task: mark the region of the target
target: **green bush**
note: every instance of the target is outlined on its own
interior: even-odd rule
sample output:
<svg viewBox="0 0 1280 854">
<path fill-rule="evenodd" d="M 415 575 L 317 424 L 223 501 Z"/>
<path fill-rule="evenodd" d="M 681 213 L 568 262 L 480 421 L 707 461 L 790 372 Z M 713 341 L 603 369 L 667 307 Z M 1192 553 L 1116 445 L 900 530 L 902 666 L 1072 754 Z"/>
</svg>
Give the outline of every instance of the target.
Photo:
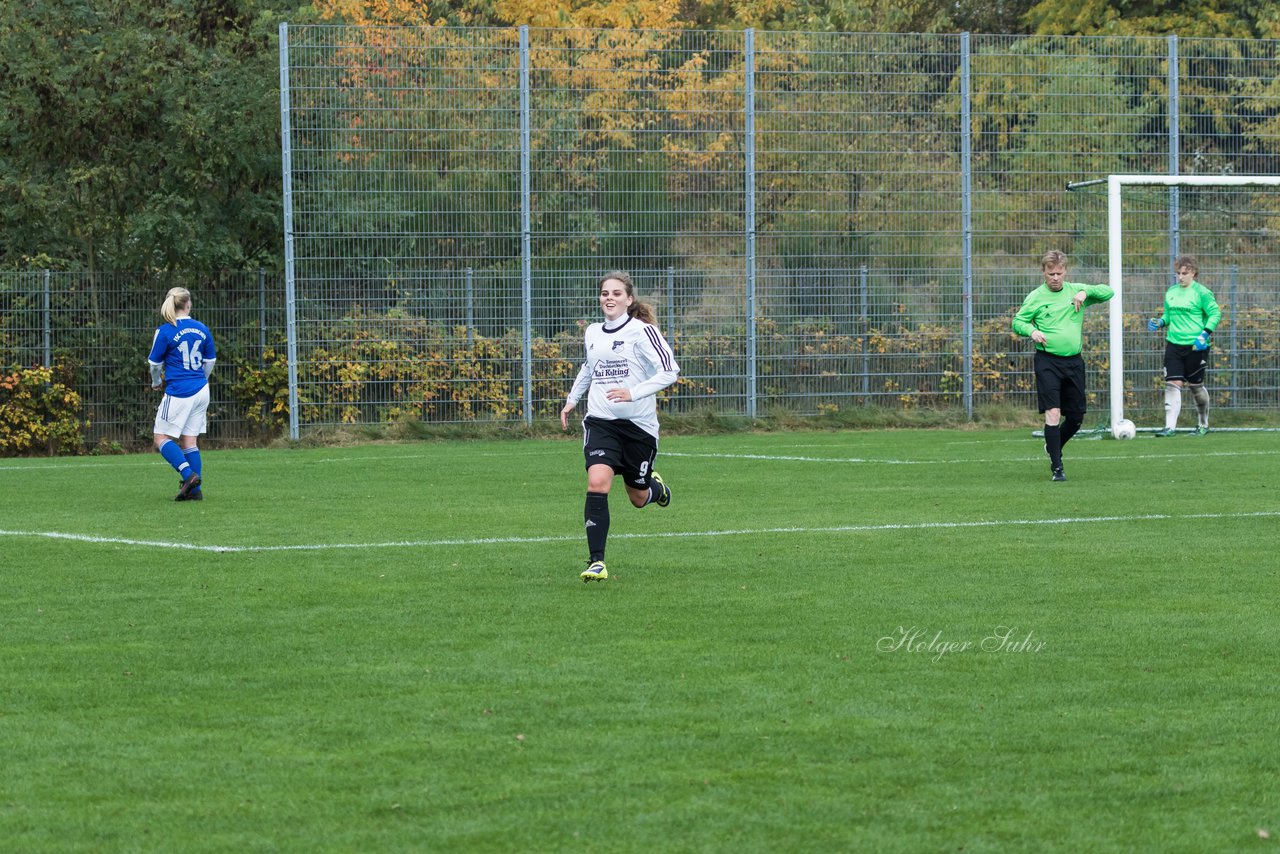
<svg viewBox="0 0 1280 854">
<path fill-rule="evenodd" d="M 287 355 L 268 346 L 263 352 L 263 367 L 258 368 L 246 366 L 241 368 L 231 386 L 230 392 L 245 420 L 265 437 L 279 435 L 288 423 L 288 372 Z"/>
</svg>

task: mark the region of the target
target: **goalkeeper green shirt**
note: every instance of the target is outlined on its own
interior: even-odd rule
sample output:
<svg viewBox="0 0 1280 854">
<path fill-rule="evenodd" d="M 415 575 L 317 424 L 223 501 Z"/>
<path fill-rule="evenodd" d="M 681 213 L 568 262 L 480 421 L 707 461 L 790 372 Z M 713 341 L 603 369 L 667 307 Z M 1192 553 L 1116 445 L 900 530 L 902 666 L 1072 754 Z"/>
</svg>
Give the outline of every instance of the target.
<svg viewBox="0 0 1280 854">
<path fill-rule="evenodd" d="M 1167 327 L 1167 340 L 1174 345 L 1191 345 L 1203 330 L 1214 331 L 1221 320 L 1221 311 L 1211 290 L 1193 280 L 1188 286 L 1174 285 L 1167 290 L 1164 300 L 1163 322 Z"/>
<path fill-rule="evenodd" d="M 1085 306 L 1110 300 L 1115 293 L 1108 285 L 1093 285 L 1065 282 L 1060 290 L 1054 292 L 1045 283 L 1028 295 L 1012 321 L 1013 332 L 1029 337 L 1036 328 L 1046 335 L 1046 344 L 1035 344 L 1037 349 L 1056 355 L 1066 357 L 1078 355 L 1082 349 L 1082 328 Z M 1074 309 L 1074 296 L 1082 290 L 1087 294 L 1080 311 Z"/>
</svg>

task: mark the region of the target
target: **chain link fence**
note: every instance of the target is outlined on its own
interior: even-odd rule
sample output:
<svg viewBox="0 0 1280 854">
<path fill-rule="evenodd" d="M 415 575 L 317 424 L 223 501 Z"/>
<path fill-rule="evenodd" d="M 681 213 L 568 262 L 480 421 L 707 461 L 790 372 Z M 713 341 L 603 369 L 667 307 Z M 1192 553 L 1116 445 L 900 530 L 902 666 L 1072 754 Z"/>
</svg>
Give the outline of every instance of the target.
<svg viewBox="0 0 1280 854">
<path fill-rule="evenodd" d="M 595 278 L 611 268 L 630 269 L 677 353 L 684 374 L 663 405 L 670 411 L 818 413 L 856 405 L 951 408 L 962 418 L 984 403 L 1034 407 L 1030 346 L 1009 332 L 1011 313 L 1040 281 L 1038 259 L 1050 247 L 1070 253 L 1072 281 L 1107 280 L 1106 192 L 1065 192 L 1065 184 L 1113 174 L 1280 175 L 1280 42 L 1162 38 L 669 31 L 283 26 L 281 44 L 285 238 L 284 278 L 248 274 L 157 278 L 72 274 L 4 274 L 0 360 L 10 365 L 65 359 L 76 367 L 96 439 L 147 434 L 151 415 L 143 361 L 164 289 L 177 282 L 193 289 L 197 314 L 214 328 L 220 351 L 213 430 L 230 439 L 278 429 L 397 419 L 528 421 L 556 416 L 581 357 L 581 328 L 598 318 Z M 1145 332 L 1181 251 L 1195 254 L 1225 310 L 1210 380 L 1217 406 L 1259 410 L 1280 407 L 1278 200 L 1276 190 L 1138 189 L 1125 196 L 1125 359 L 1130 406 L 1157 408 L 1161 340 Z M 1086 356 L 1094 372 L 1107 368 L 1106 312 L 1094 310 L 1086 322 Z"/>
<path fill-rule="evenodd" d="M 0 273 L 0 367 L 55 365 L 68 377 L 67 386 L 81 396 L 81 417 L 89 422 L 84 434 L 88 447 L 115 443 L 127 447 L 150 441 L 158 395 L 151 390 L 147 360 L 155 330 L 163 321 L 158 312 L 168 288 L 180 286 L 192 291 L 193 315 L 207 324 L 214 333 L 219 355 L 211 387 L 209 438 L 219 441 L 255 440 L 280 431 L 287 415 L 273 411 L 275 396 L 269 376 L 284 352 L 284 301 L 281 275 L 255 272 L 199 276 L 186 274 L 150 275 L 94 274 L 38 271 L 27 273 Z M 276 366 L 275 375 L 281 384 L 285 373 Z"/>
<path fill-rule="evenodd" d="M 1261 41 L 821 33 L 495 29 L 392 29 L 311 26 L 281 30 L 289 212 L 287 288 L 293 296 L 297 426 L 395 417 L 532 419 L 554 415 L 577 360 L 581 325 L 596 319 L 594 278 L 610 268 L 629 269 L 658 313 L 685 371 L 666 406 L 750 414 L 780 408 L 809 413 L 856 404 L 972 408 L 988 402 L 1033 405 L 1028 346 L 1011 338 L 1007 319 L 1039 279 L 1038 258 L 1050 247 L 1072 254 L 1074 281 L 1106 280 L 1105 194 L 1065 193 L 1066 182 L 1120 173 L 1244 174 L 1280 172 L 1280 46 Z M 1262 349 L 1229 355 L 1233 370 L 1217 377 L 1221 405 L 1265 408 L 1277 405 L 1275 283 L 1274 190 L 1225 195 L 1184 189 L 1145 194 L 1129 204 L 1126 329 L 1157 309 L 1177 252 L 1192 251 L 1232 317 L 1247 315 Z M 1133 387 L 1137 404 L 1158 370 L 1160 342 L 1134 334 Z M 354 384 L 333 362 L 334 347 L 368 365 L 377 382 Z M 1087 325 L 1095 368 L 1105 365 L 1105 313 Z"/>
</svg>

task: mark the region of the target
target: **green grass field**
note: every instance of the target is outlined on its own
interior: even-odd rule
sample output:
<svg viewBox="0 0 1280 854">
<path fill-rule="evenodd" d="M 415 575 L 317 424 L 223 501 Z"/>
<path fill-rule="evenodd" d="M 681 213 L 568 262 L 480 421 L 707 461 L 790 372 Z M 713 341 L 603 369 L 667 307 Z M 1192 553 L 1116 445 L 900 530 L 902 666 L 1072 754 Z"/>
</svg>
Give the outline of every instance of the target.
<svg viewBox="0 0 1280 854">
<path fill-rule="evenodd" d="M 1280 681 L 1276 678 L 1280 452 L 1273 434 L 1074 441 L 1066 450 L 1067 484 L 1051 484 L 1046 457 L 1028 431 L 907 430 L 676 436 L 664 439 L 658 467 L 675 493 L 671 507 L 634 510 L 614 485 L 608 582 L 582 585 L 584 477 L 578 440 L 428 442 L 319 449 L 205 452 L 206 501 L 174 504 L 177 478 L 156 455 L 0 462 L 0 661 L 0 850 L 61 851 L 1209 851 L 1270 849 L 1280 837 Z"/>
</svg>

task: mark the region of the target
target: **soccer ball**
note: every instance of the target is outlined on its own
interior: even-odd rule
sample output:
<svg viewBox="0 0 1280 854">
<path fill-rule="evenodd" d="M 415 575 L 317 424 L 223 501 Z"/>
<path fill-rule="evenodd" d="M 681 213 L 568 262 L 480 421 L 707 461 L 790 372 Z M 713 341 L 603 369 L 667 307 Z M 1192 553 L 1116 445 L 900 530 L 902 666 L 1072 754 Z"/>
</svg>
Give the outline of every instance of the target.
<svg viewBox="0 0 1280 854">
<path fill-rule="evenodd" d="M 1120 419 L 1114 426 L 1112 430 L 1114 438 L 1121 440 L 1133 439 L 1136 435 L 1136 428 L 1133 422 L 1127 419 Z"/>
</svg>

